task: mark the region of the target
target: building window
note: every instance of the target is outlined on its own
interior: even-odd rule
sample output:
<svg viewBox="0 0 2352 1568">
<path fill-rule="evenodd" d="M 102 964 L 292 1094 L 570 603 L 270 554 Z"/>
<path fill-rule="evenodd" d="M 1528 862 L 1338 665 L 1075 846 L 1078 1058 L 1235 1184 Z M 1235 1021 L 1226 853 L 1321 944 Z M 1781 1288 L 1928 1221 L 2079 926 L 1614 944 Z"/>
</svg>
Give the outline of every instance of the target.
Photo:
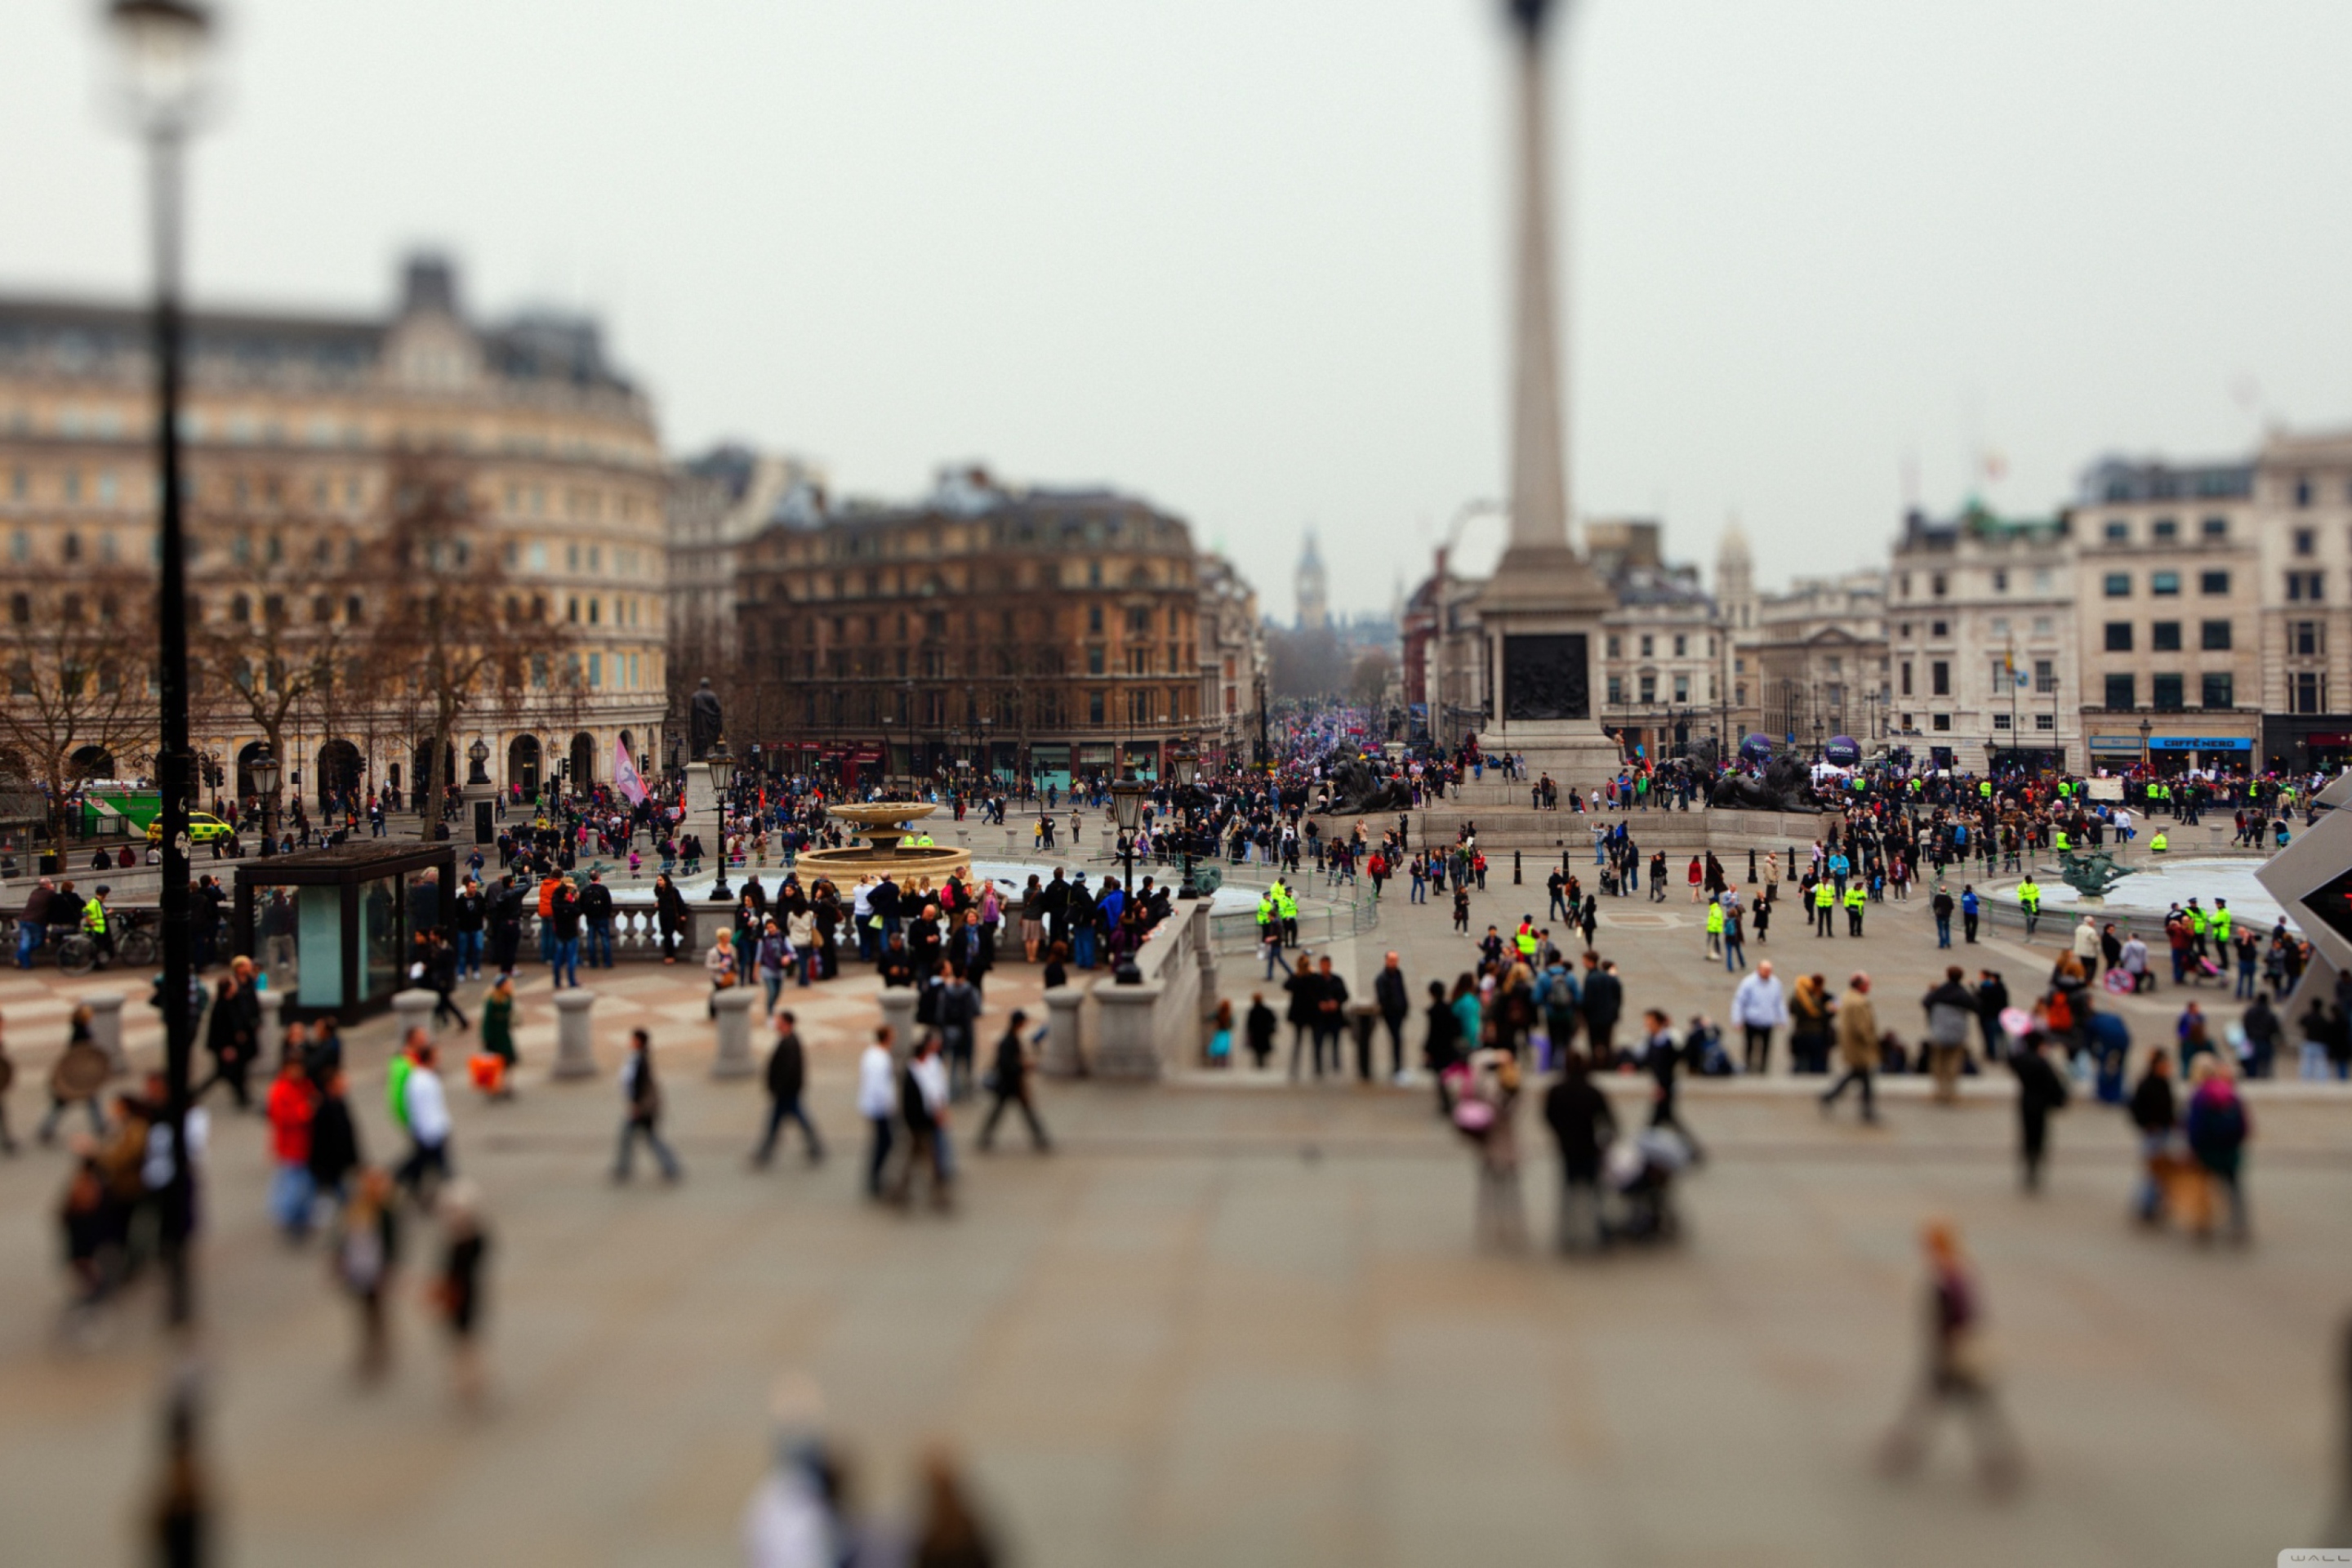
<svg viewBox="0 0 2352 1568">
<path fill-rule="evenodd" d="M 2104 576 L 2103 584 L 2105 596 L 2111 599 L 2129 597 L 2131 593 L 2131 578 L 2127 573 L 2111 573 Z"/>
<path fill-rule="evenodd" d="M 1936 696 L 1950 696 L 1950 668 L 1948 661 L 1937 660 L 1930 663 L 1930 694 Z"/>
<path fill-rule="evenodd" d="M 2167 711 L 2178 711 L 2184 708 L 2184 678 L 2177 673 L 2153 675 L 2152 679 L 2152 705 L 2156 710 Z"/>
<path fill-rule="evenodd" d="M 1997 731 L 2005 731 L 2011 729 L 2011 715 L 2006 712 L 1997 712 L 1992 715 L 1992 727 Z"/>
<path fill-rule="evenodd" d="M 2294 530 L 2293 542 L 2294 553 L 2299 557 L 2310 557 L 2315 553 L 2316 531 L 2309 527 Z"/>
<path fill-rule="evenodd" d="M 1951 716 L 1948 713 L 1937 713 L 1931 716 L 1931 731 L 1938 732 L 1948 732 L 1951 729 Z"/>
<path fill-rule="evenodd" d="M 1690 677 L 1686 674 L 1676 674 L 1674 678 L 1674 694 L 1675 701 L 1685 703 L 1690 700 Z"/>
<path fill-rule="evenodd" d="M 2055 730 L 2055 719 L 2053 714 L 2044 712 L 2035 714 L 2035 727 L 2037 731 L 2051 731 Z"/>
<path fill-rule="evenodd" d="M 1103 611 L 1099 605 L 1088 605 L 1087 617 L 1087 628 L 1089 635 L 1097 636 L 1102 634 L 1104 623 Z"/>
<path fill-rule="evenodd" d="M 1656 700 L 1656 676 L 1653 673 L 1643 673 L 1639 678 L 1639 700 L 1643 704 L 1653 704 Z"/>
<path fill-rule="evenodd" d="M 2294 711 L 2299 714 L 2319 714 L 2326 711 L 2326 678 L 2323 671 L 2300 671 L 2294 674 L 2291 699 Z"/>
<path fill-rule="evenodd" d="M 1913 667 L 1910 661 L 1905 660 L 1899 664 L 1899 680 L 1901 695 L 1907 697 L 1913 696 Z"/>
<path fill-rule="evenodd" d="M 2058 688 L 2054 661 L 2046 659 L 2034 660 L 2033 668 L 2034 689 L 2037 693 L 2046 695 L 2055 693 Z"/>
<path fill-rule="evenodd" d="M 2107 622 L 2104 628 L 2104 649 L 2110 652 L 2130 652 L 2134 647 L 2134 626 L 2128 622 Z"/>
<path fill-rule="evenodd" d="M 2313 489 L 2309 480 L 2305 479 L 2295 481 L 2294 488 L 2294 504 L 2299 508 L 2306 508 L 2311 505 L 2313 497 Z"/>
<path fill-rule="evenodd" d="M 2319 657 L 2325 654 L 2324 622 L 2312 620 L 2301 620 L 2289 623 L 2289 644 L 2291 652 L 2297 657 Z"/>
<path fill-rule="evenodd" d="M 2156 519 L 2152 525 L 2152 538 L 2158 542 L 2169 542 L 2177 540 L 2179 531 L 2177 520 L 2169 518 Z"/>
<path fill-rule="evenodd" d="M 2105 692 L 2104 706 L 2110 710 L 2129 710 L 2137 706 L 2136 676 L 2130 673 L 2109 673 L 2105 678 Z"/>
<path fill-rule="evenodd" d="M 2324 599 L 2323 574 L 2317 571 L 2290 572 L 2286 574 L 2287 599 L 2291 602 L 2318 603 Z"/>
<path fill-rule="evenodd" d="M 2117 519 L 2107 521 L 2104 526 L 2104 537 L 2105 542 L 2111 544 L 2124 544 L 2129 542 L 2129 526 L 2127 521 Z"/>
<path fill-rule="evenodd" d="M 1654 637 L 1645 634 L 1639 637 L 1639 657 L 1645 658 L 1654 657 Z"/>
<path fill-rule="evenodd" d="M 1105 693 L 1096 689 L 1088 694 L 1088 713 L 1090 725 L 1100 727 L 1105 721 Z"/>
<path fill-rule="evenodd" d="M 2207 540 L 2222 540 L 2228 536 L 2228 521 L 2226 517 L 2211 516 L 2203 519 L 2201 524 L 2201 535 Z"/>
<path fill-rule="evenodd" d="M 2230 672 L 2205 672 L 2201 677 L 2201 705 L 2208 709 L 2229 709 L 2234 707 L 2233 675 Z"/>
<path fill-rule="evenodd" d="M 1941 640 L 1948 638 L 1948 622 L 1937 620 L 1930 623 L 1929 633 L 1931 639 Z"/>
<path fill-rule="evenodd" d="M 1612 705 L 1623 705 L 1623 684 L 1622 677 L 1612 675 L 1607 679 L 1607 701 Z"/>
<path fill-rule="evenodd" d="M 2225 595 L 2230 592 L 2231 574 L 2225 570 L 2202 572 L 2200 575 L 2200 593 L 2210 596 Z"/>
<path fill-rule="evenodd" d="M 1622 657 L 1622 637 L 1612 634 L 1606 638 L 1606 657 L 1614 659 Z"/>
<path fill-rule="evenodd" d="M 1744 707 L 1746 700 L 1746 688 L 1744 682 L 1735 684 L 1735 704 Z"/>
<path fill-rule="evenodd" d="M 2153 651 L 2176 652 L 2181 649 L 2181 623 L 2175 621 L 2159 621 L 2151 624 L 2151 647 Z"/>
<path fill-rule="evenodd" d="M 2180 591 L 2180 576 L 2177 572 L 2156 572 L 2151 574 L 2149 588 L 2153 596 L 2178 596 Z"/>
<path fill-rule="evenodd" d="M 1676 658 L 1687 657 L 1687 637 L 1677 633 L 1673 638 L 1673 653 Z"/>
<path fill-rule="evenodd" d="M 1948 590 L 1948 578 L 1944 573 L 1931 574 L 1930 585 L 1931 595 L 1937 597 L 1946 596 Z"/>
<path fill-rule="evenodd" d="M 2006 594 L 2009 589 L 2009 578 L 2006 569 L 1995 569 L 1991 575 L 1992 591 L 1996 594 Z"/>
<path fill-rule="evenodd" d="M 2202 649 L 2211 651 L 2230 650 L 2232 646 L 2231 623 L 2227 620 L 2205 620 L 2200 625 L 2200 646 Z"/>
</svg>

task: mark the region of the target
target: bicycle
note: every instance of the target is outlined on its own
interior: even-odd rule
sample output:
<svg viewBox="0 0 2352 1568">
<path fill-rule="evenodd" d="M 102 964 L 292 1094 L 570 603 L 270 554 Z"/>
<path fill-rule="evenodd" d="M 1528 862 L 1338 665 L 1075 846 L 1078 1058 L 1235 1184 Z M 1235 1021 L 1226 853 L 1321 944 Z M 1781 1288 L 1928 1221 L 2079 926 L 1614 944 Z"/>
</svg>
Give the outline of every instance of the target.
<svg viewBox="0 0 2352 1568">
<path fill-rule="evenodd" d="M 158 951 L 152 933 L 143 929 L 139 916 L 117 912 L 116 917 L 123 928 L 115 938 L 115 961 L 124 965 L 139 969 L 154 962 Z M 59 971 L 78 976 L 90 973 L 97 966 L 98 952 L 96 941 L 85 932 L 75 931 L 58 942 L 57 961 Z"/>
</svg>

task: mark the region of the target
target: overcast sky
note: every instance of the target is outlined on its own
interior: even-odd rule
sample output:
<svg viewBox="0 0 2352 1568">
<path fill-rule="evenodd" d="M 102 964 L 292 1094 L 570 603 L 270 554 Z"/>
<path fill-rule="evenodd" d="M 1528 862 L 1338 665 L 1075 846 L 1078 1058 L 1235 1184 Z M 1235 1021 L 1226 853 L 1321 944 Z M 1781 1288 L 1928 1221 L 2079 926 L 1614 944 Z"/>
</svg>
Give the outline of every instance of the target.
<svg viewBox="0 0 2352 1568">
<path fill-rule="evenodd" d="M 617 358 L 653 392 L 673 451 L 733 437 L 811 457 L 850 493 L 909 495 L 940 461 L 977 458 L 1024 481 L 1115 484 L 1191 518 L 1202 542 L 1230 549 L 1286 619 L 1301 530 L 1319 526 L 1339 606 L 1383 609 L 1463 501 L 1496 493 L 1505 471 L 1505 45 L 1494 0 L 247 0 L 234 6 L 227 113 L 198 155 L 192 272 L 205 301 L 373 311 L 387 303 L 396 256 L 425 242 L 454 251 L 478 311 L 552 302 L 601 316 Z M 1672 552 L 1709 563 L 1727 517 L 1743 520 L 1764 582 L 1877 560 L 1909 494 L 1942 510 L 1975 487 L 2005 510 L 2049 509 L 2104 451 L 2215 458 L 2246 451 L 2267 424 L 2351 424 L 2352 118 L 2342 107 L 2352 7 L 2341 0 L 1580 0 L 1559 51 L 1573 499 L 1580 514 L 1661 516 Z M 99 112 L 95 0 L 0 3 L 0 288 L 119 295 L 141 283 L 133 157 Z"/>
</svg>

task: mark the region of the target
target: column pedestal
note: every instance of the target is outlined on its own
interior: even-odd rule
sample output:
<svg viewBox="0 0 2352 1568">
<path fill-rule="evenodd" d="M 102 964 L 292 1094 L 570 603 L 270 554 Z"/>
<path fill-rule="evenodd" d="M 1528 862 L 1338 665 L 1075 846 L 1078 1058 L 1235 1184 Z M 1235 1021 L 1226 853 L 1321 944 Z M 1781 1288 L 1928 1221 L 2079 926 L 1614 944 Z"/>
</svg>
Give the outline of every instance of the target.
<svg viewBox="0 0 2352 1568">
<path fill-rule="evenodd" d="M 1087 1071 L 1080 1042 L 1081 1013 L 1088 989 L 1074 983 L 1046 990 L 1043 994 L 1048 1009 L 1048 1037 L 1041 1058 L 1040 1070 L 1052 1077 L 1080 1077 Z"/>
<path fill-rule="evenodd" d="M 717 1049 L 711 1071 L 713 1079 L 728 1079 L 751 1076 L 754 1070 L 749 1039 L 749 1013 L 761 995 L 756 987 L 738 985 L 718 993 L 714 998 L 717 1018 Z"/>
<path fill-rule="evenodd" d="M 557 1055 L 551 1076 L 562 1079 L 594 1077 L 597 1069 L 593 1052 L 592 1010 L 597 997 L 594 992 L 578 987 L 568 987 L 554 994 L 553 1002 L 558 1016 Z"/>
</svg>

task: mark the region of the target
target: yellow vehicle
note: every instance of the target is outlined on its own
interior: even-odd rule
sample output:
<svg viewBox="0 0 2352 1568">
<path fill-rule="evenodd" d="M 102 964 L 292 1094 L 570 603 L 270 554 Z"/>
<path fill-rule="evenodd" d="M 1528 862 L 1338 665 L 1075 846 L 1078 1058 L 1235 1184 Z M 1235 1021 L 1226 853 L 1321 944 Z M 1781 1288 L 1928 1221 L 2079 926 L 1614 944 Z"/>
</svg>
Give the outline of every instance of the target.
<svg viewBox="0 0 2352 1568">
<path fill-rule="evenodd" d="M 199 845 L 233 836 L 234 830 L 230 825 L 209 814 L 192 811 L 189 815 L 189 835 L 191 843 Z M 158 845 L 162 842 L 162 825 L 160 816 L 148 827 L 146 837 L 148 844 Z"/>
</svg>

